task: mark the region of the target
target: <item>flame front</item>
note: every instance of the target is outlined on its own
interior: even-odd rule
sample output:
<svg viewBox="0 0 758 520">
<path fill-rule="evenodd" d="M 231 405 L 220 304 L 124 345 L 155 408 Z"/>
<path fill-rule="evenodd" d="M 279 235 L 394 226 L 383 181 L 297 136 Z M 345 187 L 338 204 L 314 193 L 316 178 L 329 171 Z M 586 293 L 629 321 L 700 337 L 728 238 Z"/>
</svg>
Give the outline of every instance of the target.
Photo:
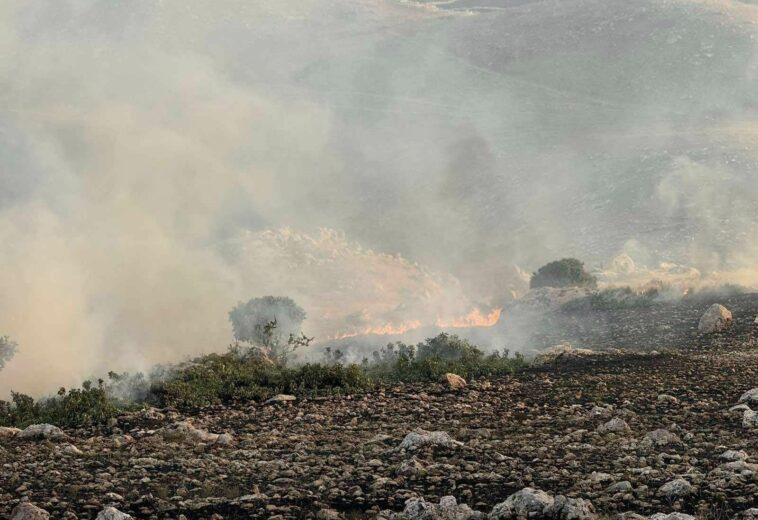
<svg viewBox="0 0 758 520">
<path fill-rule="evenodd" d="M 486 315 L 482 313 L 480 309 L 476 308 L 469 313 L 463 316 L 449 320 L 438 318 L 436 325 L 442 328 L 454 328 L 477 327 L 490 327 L 495 325 L 499 320 L 502 312 L 501 308 L 494 309 Z"/>
<path fill-rule="evenodd" d="M 413 320 L 396 325 L 388 323 L 380 326 L 368 327 L 359 331 L 339 334 L 328 339 L 332 340 L 336 340 L 349 338 L 358 336 L 371 335 L 400 335 L 412 330 L 416 329 L 422 326 L 421 322 L 417 320 Z"/>
</svg>

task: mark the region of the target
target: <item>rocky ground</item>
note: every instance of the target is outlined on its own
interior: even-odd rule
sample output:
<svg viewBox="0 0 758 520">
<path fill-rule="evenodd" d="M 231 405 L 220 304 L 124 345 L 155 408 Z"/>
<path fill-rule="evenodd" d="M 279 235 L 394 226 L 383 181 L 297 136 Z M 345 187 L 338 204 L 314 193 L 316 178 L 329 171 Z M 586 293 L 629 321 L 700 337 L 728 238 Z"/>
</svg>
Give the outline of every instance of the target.
<svg viewBox="0 0 758 520">
<path fill-rule="evenodd" d="M 48 511 L 52 518 L 93 518 L 108 505 L 137 518 L 368 518 L 404 511 L 408 499 L 422 498 L 428 502 L 409 501 L 409 518 L 477 518 L 477 511 L 494 518 L 516 518 L 516 501 L 496 507 L 524 487 L 545 491 L 520 498 L 569 505 L 551 508 L 553 518 L 610 517 L 627 511 L 646 516 L 678 511 L 707 518 L 753 518 L 748 509 L 758 507 L 758 419 L 748 408 L 758 409 L 758 394 L 731 411 L 744 393 L 758 386 L 758 326 L 753 321 L 758 309 L 755 298 L 751 308 L 746 299 L 730 331 L 690 341 L 676 351 L 636 353 L 625 352 L 564 359 L 500 379 L 470 381 L 466 388 L 454 390 L 443 384 L 388 385 L 360 395 L 209 408 L 191 414 L 172 410 L 151 410 L 124 415 L 105 428 L 39 432 L 35 439 L 10 431 L 0 431 L 0 517 L 8 517 L 19 502 L 28 501 Z M 430 506 L 448 495 L 469 507 L 454 506 L 448 497 L 439 508 Z"/>
</svg>

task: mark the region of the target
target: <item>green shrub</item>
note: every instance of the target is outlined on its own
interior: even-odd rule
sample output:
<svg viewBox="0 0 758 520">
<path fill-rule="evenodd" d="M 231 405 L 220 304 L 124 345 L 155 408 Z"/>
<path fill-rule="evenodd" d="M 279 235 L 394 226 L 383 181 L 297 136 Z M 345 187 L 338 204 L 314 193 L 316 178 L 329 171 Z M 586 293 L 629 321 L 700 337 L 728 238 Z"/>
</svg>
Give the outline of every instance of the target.
<svg viewBox="0 0 758 520">
<path fill-rule="evenodd" d="M 533 273 L 530 282 L 530 288 L 534 289 L 544 287 L 587 287 L 594 288 L 597 284 L 596 278 L 586 271 L 582 262 L 574 258 L 565 258 L 560 260 L 551 262 L 543 266 Z"/>
<path fill-rule="evenodd" d="M 373 378 L 377 380 L 416 382 L 437 380 L 444 374 L 450 372 L 455 373 L 465 378 L 509 374 L 526 365 L 523 356 L 518 353 L 511 358 L 508 351 L 498 352 L 487 355 L 467 340 L 446 333 L 442 333 L 435 337 L 428 339 L 414 347 L 401 343 L 389 344 L 381 350 L 374 353 L 374 363 L 367 366 L 366 371 Z"/>
<path fill-rule="evenodd" d="M 72 389 L 67 392 L 64 388 L 59 389 L 57 396 L 35 401 L 29 396 L 12 391 L 12 404 L 0 400 L 0 425 L 21 427 L 37 423 L 48 423 L 63 427 L 76 427 L 103 423 L 120 413 L 124 407 L 122 403 L 118 403 L 107 395 L 102 379 L 95 388 L 90 381 L 85 381 L 80 389 Z"/>
</svg>

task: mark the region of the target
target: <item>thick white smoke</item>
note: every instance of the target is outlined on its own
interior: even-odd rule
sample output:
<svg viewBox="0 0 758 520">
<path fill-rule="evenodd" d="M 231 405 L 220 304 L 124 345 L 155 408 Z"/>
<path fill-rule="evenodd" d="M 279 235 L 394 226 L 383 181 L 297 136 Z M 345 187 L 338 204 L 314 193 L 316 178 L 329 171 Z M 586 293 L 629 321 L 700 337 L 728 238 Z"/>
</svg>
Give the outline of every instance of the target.
<svg viewBox="0 0 758 520">
<path fill-rule="evenodd" d="M 76 383 L 97 371 L 144 369 L 154 363 L 222 348 L 232 337 L 225 313 L 238 301 L 267 294 L 291 296 L 308 311 L 307 332 L 325 337 L 380 327 L 450 320 L 477 307 L 485 313 L 524 286 L 523 274 L 514 265 L 532 269 L 556 257 L 577 256 L 596 266 L 622 250 L 652 269 L 662 262 L 685 264 L 744 283 L 755 280 L 758 141 L 753 123 L 757 99 L 755 29 L 756 7 L 733 2 L 503 1 L 500 9 L 477 11 L 471 2 L 436 3 L 364 0 L 98 2 L 94 0 L 5 1 L 0 6 L 0 332 L 19 342 L 19 352 L 0 374 L 0 399 L 11 389 L 37 393 Z"/>
</svg>

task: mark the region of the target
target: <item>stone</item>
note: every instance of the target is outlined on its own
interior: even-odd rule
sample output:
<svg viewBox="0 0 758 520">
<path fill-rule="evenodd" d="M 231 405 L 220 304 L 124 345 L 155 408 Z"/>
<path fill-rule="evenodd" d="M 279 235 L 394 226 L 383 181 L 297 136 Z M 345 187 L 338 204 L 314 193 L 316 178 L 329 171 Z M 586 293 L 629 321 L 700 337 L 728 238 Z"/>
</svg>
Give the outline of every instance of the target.
<svg viewBox="0 0 758 520">
<path fill-rule="evenodd" d="M 50 514 L 46 511 L 28 502 L 24 502 L 15 507 L 11 513 L 10 520 L 47 520 L 50 518 Z"/>
<path fill-rule="evenodd" d="M 719 304 L 714 304 L 701 316 L 698 326 L 699 333 L 707 334 L 724 331 L 730 327 L 733 321 L 732 314 L 727 308 Z"/>
<path fill-rule="evenodd" d="M 758 413 L 752 410 L 748 409 L 744 410 L 742 422 L 743 426 L 747 428 L 754 428 L 758 427 Z"/>
<path fill-rule="evenodd" d="M 543 491 L 528 487 L 511 495 L 503 502 L 495 506 L 489 516 L 490 520 L 508 520 L 523 517 L 541 517 L 554 503 L 554 499 L 550 495 Z"/>
<path fill-rule="evenodd" d="M 680 438 L 675 434 L 665 429 L 657 429 L 645 435 L 641 443 L 646 446 L 664 446 L 672 444 L 680 444 L 681 442 Z"/>
<path fill-rule="evenodd" d="M 666 497 L 672 499 L 688 496 L 694 493 L 694 487 L 686 480 L 682 478 L 679 478 L 668 482 L 661 486 L 658 491 L 658 494 Z"/>
<path fill-rule="evenodd" d="M 541 352 L 533 359 L 532 364 L 536 366 L 543 366 L 556 364 L 573 359 L 592 356 L 597 354 L 596 352 L 588 349 L 575 348 L 571 345 L 567 343 L 563 343 L 549 348 Z"/>
<path fill-rule="evenodd" d="M 220 436 L 195 427 L 190 422 L 177 422 L 160 430 L 160 433 L 164 440 L 171 442 L 182 442 L 192 444 L 204 443 L 208 444 L 212 444 L 217 442 Z"/>
<path fill-rule="evenodd" d="M 32 440 L 53 439 L 61 439 L 66 438 L 66 434 L 56 426 L 48 424 L 37 424 L 29 426 L 17 434 L 18 439 Z"/>
<path fill-rule="evenodd" d="M 562 495 L 555 496 L 553 505 L 546 510 L 546 517 L 557 520 L 593 520 L 597 518 L 595 511 L 590 501 L 580 498 L 568 498 Z"/>
<path fill-rule="evenodd" d="M 285 394 L 277 394 L 263 403 L 266 404 L 281 404 L 297 400 L 296 396 Z"/>
<path fill-rule="evenodd" d="M 745 403 L 748 405 L 758 405 L 758 387 L 756 387 L 747 391 L 740 396 L 738 403 Z"/>
<path fill-rule="evenodd" d="M 452 448 L 463 445 L 463 443 L 453 440 L 448 433 L 441 431 L 428 431 L 420 429 L 406 435 L 399 448 L 407 450 L 414 450 L 427 446 Z"/>
<path fill-rule="evenodd" d="M 134 518 L 129 515 L 124 513 L 113 507 L 108 507 L 99 512 L 95 520 L 131 520 Z"/>
<path fill-rule="evenodd" d="M 465 379 L 453 373 L 447 373 L 442 376 L 441 381 L 445 386 L 451 389 L 456 390 L 465 388 L 467 384 Z"/>
<path fill-rule="evenodd" d="M 598 427 L 597 430 L 598 433 L 626 433 L 631 431 L 629 425 L 622 419 L 618 418 L 614 418 Z"/>
<path fill-rule="evenodd" d="M 454 497 L 450 496 L 445 496 L 440 499 L 439 504 L 434 504 L 427 502 L 422 498 L 413 498 L 406 501 L 402 516 L 403 520 L 469 520 L 484 519 L 486 516 L 481 513 L 474 511 L 468 506 L 463 504 L 459 505 Z"/>
<path fill-rule="evenodd" d="M 17 428 L 9 427 L 0 427 L 0 439 L 4 439 L 16 437 L 17 435 L 21 430 Z"/>
</svg>

